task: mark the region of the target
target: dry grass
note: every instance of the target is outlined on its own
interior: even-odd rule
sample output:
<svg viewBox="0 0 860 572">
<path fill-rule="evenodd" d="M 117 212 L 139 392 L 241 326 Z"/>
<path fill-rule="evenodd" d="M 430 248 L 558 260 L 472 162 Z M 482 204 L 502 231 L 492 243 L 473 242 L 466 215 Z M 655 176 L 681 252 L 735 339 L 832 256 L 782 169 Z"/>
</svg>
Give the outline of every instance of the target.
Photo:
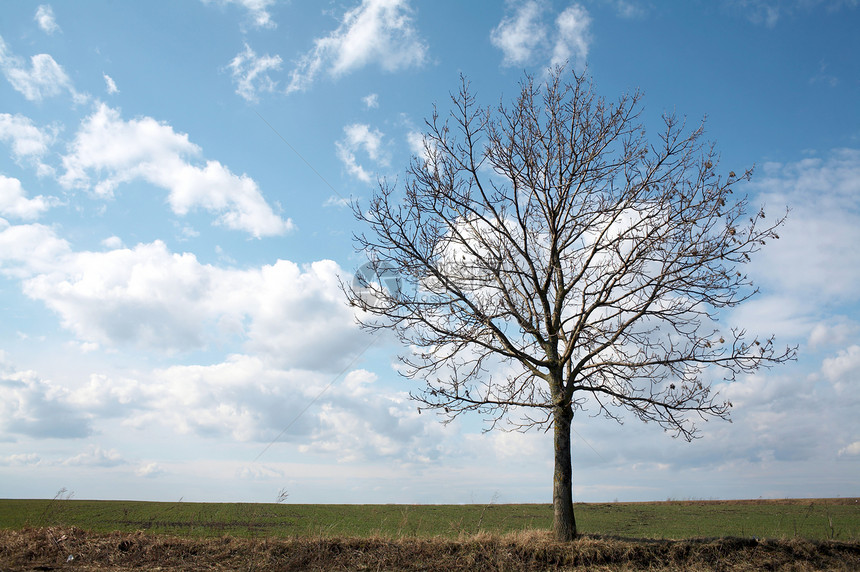
<svg viewBox="0 0 860 572">
<path fill-rule="evenodd" d="M 288 570 L 445 571 L 644 570 L 793 570 L 860 570 L 860 544 L 855 542 L 813 541 L 797 539 L 759 541 L 735 538 L 687 540 L 636 540 L 589 536 L 567 544 L 555 542 L 545 531 L 525 531 L 503 535 L 477 534 L 454 539 L 408 537 L 397 539 L 373 538 L 298 537 L 285 539 L 213 538 L 186 538 L 142 533 L 94 533 L 75 528 L 50 527 L 0 531 L 0 571 L 69 569 L 74 570 L 124 570 L 163 569 L 187 571 L 208 570 Z"/>
</svg>

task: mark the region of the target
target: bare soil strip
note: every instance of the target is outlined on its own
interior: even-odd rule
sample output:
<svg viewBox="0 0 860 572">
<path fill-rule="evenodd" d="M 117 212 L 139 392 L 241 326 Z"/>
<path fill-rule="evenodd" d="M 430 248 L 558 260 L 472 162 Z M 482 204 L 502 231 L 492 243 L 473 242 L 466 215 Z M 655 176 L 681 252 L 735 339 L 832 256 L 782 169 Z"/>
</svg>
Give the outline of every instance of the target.
<svg viewBox="0 0 860 572">
<path fill-rule="evenodd" d="M 482 534 L 455 539 L 408 537 L 398 539 L 360 538 L 300 537 L 284 539 L 254 539 L 230 537 L 194 539 L 142 533 L 94 533 L 71 527 L 51 527 L 0 531 L 0 571 L 49 570 L 172 570 L 187 571 L 210 570 L 270 570 L 487 571 L 599 570 L 610 571 L 647 570 L 789 570 L 796 571 L 829 570 L 849 571 L 860 570 L 860 542 L 812 541 L 797 538 L 778 540 L 761 540 L 742 538 L 675 540 L 642 540 L 587 536 L 568 543 L 556 543 L 545 531 L 528 531 L 505 535 Z"/>
</svg>

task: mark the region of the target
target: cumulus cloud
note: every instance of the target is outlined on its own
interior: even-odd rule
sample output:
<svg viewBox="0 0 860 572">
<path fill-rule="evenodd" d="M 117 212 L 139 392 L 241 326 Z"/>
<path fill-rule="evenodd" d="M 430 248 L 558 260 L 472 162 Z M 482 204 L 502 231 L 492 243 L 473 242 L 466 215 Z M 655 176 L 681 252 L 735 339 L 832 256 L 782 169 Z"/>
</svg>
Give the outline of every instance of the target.
<svg viewBox="0 0 860 572">
<path fill-rule="evenodd" d="M 389 459 L 404 464 L 428 464 L 437 459 L 443 449 L 442 444 L 448 431 L 437 424 L 420 417 L 414 405 L 405 392 L 393 392 L 379 387 L 376 374 L 363 370 L 355 370 L 350 372 L 340 384 L 322 398 L 316 414 L 316 424 L 307 444 L 300 446 L 299 451 L 316 454 L 323 453 L 334 455 L 340 463 L 369 459 Z"/>
<path fill-rule="evenodd" d="M 83 341 L 95 342 L 109 346 L 128 344 L 168 351 L 181 351 L 206 345 L 207 328 L 216 317 L 208 312 L 200 295 L 213 288 L 214 268 L 200 264 L 192 254 L 170 254 L 162 242 L 138 245 L 133 249 L 119 249 L 106 252 L 87 252 L 70 254 L 57 260 L 54 272 L 38 273 L 26 280 L 24 290 L 28 296 L 42 301 L 61 316 L 63 325 Z"/>
<path fill-rule="evenodd" d="M 91 374 L 87 382 L 82 384 L 76 382 L 74 390 L 69 392 L 67 402 L 71 405 L 101 419 L 119 417 L 125 415 L 144 394 L 144 388 L 139 381 L 133 378 L 111 378 L 103 374 Z"/>
<path fill-rule="evenodd" d="M 406 393 L 385 388 L 374 373 L 350 368 L 372 341 L 356 327 L 353 310 L 346 305 L 338 281 L 343 272 L 332 260 L 301 266 L 284 260 L 250 269 L 221 268 L 199 262 L 194 255 L 173 253 L 160 241 L 128 248 L 111 239 L 104 245 L 114 250 L 76 252 L 49 227 L 36 224 L 14 226 L 4 222 L 0 230 L 0 273 L 21 281 L 24 293 L 56 312 L 64 326 L 82 342 L 120 350 L 127 344 L 169 353 L 185 348 L 238 345 L 244 350 L 214 364 L 180 364 L 149 370 L 128 371 L 125 375 L 93 374 L 86 380 L 45 381 L 33 372 L 4 371 L 0 385 L 0 437 L 21 435 L 33 438 L 84 437 L 100 431 L 108 419 L 121 419 L 123 426 L 139 431 L 161 426 L 197 438 L 267 443 L 277 438 L 307 453 L 346 462 L 382 458 L 404 463 L 427 463 L 441 455 L 440 438 L 448 430 L 420 416 Z M 117 466 L 129 463 L 110 448 L 91 447 L 83 453 L 55 462 L 60 465 Z M 136 471 L 141 476 L 158 476 L 159 469 L 143 463 Z"/>
<path fill-rule="evenodd" d="M 317 386 L 321 376 L 307 372 L 303 383 L 297 383 L 297 374 L 267 367 L 263 360 L 257 357 L 235 354 L 222 363 L 211 365 L 179 365 L 152 372 L 145 385 L 147 394 L 143 402 L 147 404 L 141 411 L 128 417 L 126 424 L 145 430 L 149 425 L 166 425 L 183 434 L 190 434 L 213 438 L 230 438 L 241 441 L 261 441 L 274 438 L 278 431 L 277 427 L 300 412 L 304 401 L 309 399 L 307 394 Z M 310 416 L 293 428 L 293 435 L 304 435 L 309 431 L 307 424 L 311 420 Z"/>
<path fill-rule="evenodd" d="M 387 160 L 383 150 L 383 135 L 378 129 L 372 129 L 368 124 L 351 124 L 344 127 L 344 139 L 336 143 L 337 155 L 351 175 L 366 183 L 370 183 L 372 179 L 371 173 L 366 170 L 359 162 L 355 154 L 362 150 L 376 164 L 387 165 Z"/>
<path fill-rule="evenodd" d="M 8 365 L 0 362 L 0 434 L 18 435 L 36 438 L 48 438 L 69 439 L 85 437 L 92 433 L 91 419 L 69 403 L 69 391 L 60 385 L 39 378 L 35 372 L 27 371 L 16 371 Z"/>
<path fill-rule="evenodd" d="M 0 36 L 0 68 L 14 89 L 22 94 L 27 100 L 36 102 L 68 92 L 76 103 L 83 103 L 88 100 L 88 96 L 77 92 L 65 70 L 49 54 L 38 54 L 31 57 L 29 68 L 23 59 L 11 53 L 4 40 Z"/>
<path fill-rule="evenodd" d="M 847 342 L 855 337 L 860 329 L 860 325 L 843 316 L 840 316 L 819 322 L 812 328 L 807 341 L 808 346 L 814 350 L 824 347 L 843 346 Z"/>
<path fill-rule="evenodd" d="M 825 359 L 822 364 L 821 371 L 824 378 L 830 382 L 839 393 L 848 396 L 851 388 L 856 381 L 856 372 L 860 371 L 860 345 L 853 344 L 848 347 L 840 350 L 836 355 Z"/>
<path fill-rule="evenodd" d="M 579 4 L 572 4 L 555 17 L 554 27 L 546 21 L 551 7 L 543 0 L 529 0 L 517 5 L 508 1 L 508 15 L 491 31 L 490 40 L 493 45 L 502 50 L 504 56 L 503 65 L 510 66 L 523 66 L 539 58 L 549 58 L 549 65 L 557 65 L 569 62 L 580 65 L 585 62 L 591 40 L 590 31 L 591 19 L 587 10 Z"/>
<path fill-rule="evenodd" d="M 174 213 L 181 216 L 199 208 L 219 215 L 216 222 L 230 229 L 246 231 L 256 237 L 279 235 L 292 229 L 292 222 L 278 217 L 263 197 L 256 182 L 246 175 L 237 176 L 218 161 L 208 160 L 203 167 L 190 163 L 189 159 L 202 155 L 200 148 L 188 140 L 188 135 L 175 132 L 171 126 L 149 117 L 125 121 L 118 110 L 101 103 L 95 112 L 84 120 L 67 154 L 62 160 L 65 172 L 59 179 L 65 188 L 90 189 L 99 196 L 111 197 L 120 184 L 139 179 L 169 191 L 168 201 Z"/>
<path fill-rule="evenodd" d="M 40 273 L 49 273 L 54 271 L 58 264 L 62 264 L 71 251 L 70 245 L 63 239 L 57 237 L 53 229 L 45 225 L 37 224 L 12 225 L 4 219 L 0 217 L 0 273 L 13 278 L 25 279 Z"/>
<path fill-rule="evenodd" d="M 236 84 L 236 93 L 250 102 L 258 102 L 260 92 L 273 92 L 276 88 L 277 82 L 271 79 L 268 71 L 280 69 L 282 61 L 279 55 L 271 56 L 258 56 L 246 42 L 244 50 L 235 56 L 228 66 L 231 72 L 233 80 Z"/>
<path fill-rule="evenodd" d="M 245 351 L 212 365 L 174 365 L 149 371 L 133 371 L 124 376 L 92 374 L 86 382 L 69 379 L 64 384 L 42 380 L 36 374 L 5 371 L 0 382 L 0 435 L 25 435 L 32 438 L 86 437 L 108 419 L 121 418 L 124 426 L 142 431 L 152 427 L 167 427 L 190 436 L 265 443 L 278 438 L 317 454 L 334 455 L 344 461 L 376 457 L 416 462 L 436 457 L 438 442 L 431 434 L 437 425 L 420 420 L 407 395 L 381 388 L 374 373 L 348 370 L 371 341 L 356 327 L 353 312 L 345 303 L 339 287 L 340 268 L 332 261 L 321 261 L 301 267 L 285 260 L 253 269 L 226 269 L 200 263 L 192 254 L 173 254 L 160 242 L 100 252 L 76 252 L 47 226 L 5 224 L 0 230 L 0 272 L 22 281 L 24 293 L 58 313 L 62 324 L 82 341 L 120 349 L 127 343 L 167 353 L 212 342 L 224 347 L 237 341 Z M 96 447 L 59 463 L 70 465 L 113 466 L 127 463 L 113 450 Z"/>
<path fill-rule="evenodd" d="M 56 22 L 52 7 L 49 5 L 39 5 L 34 18 L 43 31 L 50 35 L 60 30 L 59 26 Z"/>
<path fill-rule="evenodd" d="M 46 153 L 54 138 L 53 134 L 47 132 L 36 127 L 30 119 L 19 114 L 13 115 L 6 113 L 0 113 L 0 140 L 11 143 L 13 154 L 17 160 L 31 156 L 40 157 Z"/>
<path fill-rule="evenodd" d="M 491 33 L 490 37 L 492 44 L 503 51 L 505 66 L 522 65 L 530 61 L 534 50 L 546 40 L 546 32 L 543 17 L 545 6 L 537 0 L 530 0 L 519 5 L 514 14 L 505 17 Z M 509 7 L 513 4 L 508 2 Z"/>
<path fill-rule="evenodd" d="M 14 217 L 27 220 L 37 218 L 57 202 L 55 199 L 39 196 L 29 199 L 19 180 L 0 175 L 0 216 Z"/>
<path fill-rule="evenodd" d="M 247 11 L 253 25 L 259 28 L 267 28 L 272 29 L 278 26 L 272 18 L 269 9 L 275 4 L 275 0 L 202 0 L 204 4 L 210 4 L 214 3 L 222 6 L 235 5 L 242 7 Z"/>
<path fill-rule="evenodd" d="M 55 169 L 43 162 L 44 157 L 48 152 L 55 139 L 56 129 L 40 129 L 28 118 L 19 114 L 13 115 L 6 113 L 0 113 L 0 141 L 11 145 L 12 155 L 17 163 L 22 164 L 28 163 L 36 167 L 37 174 L 41 176 L 52 175 Z"/>
<path fill-rule="evenodd" d="M 427 45 L 419 36 L 414 27 L 408 0 L 362 0 L 361 4 L 345 13 L 338 28 L 327 36 L 315 39 L 314 48 L 302 57 L 292 75 L 286 93 L 307 90 L 321 72 L 326 71 L 334 78 L 371 64 L 376 64 L 385 71 L 392 72 L 422 65 L 427 59 Z"/>
<path fill-rule="evenodd" d="M 353 370 L 332 386 L 329 377 L 292 371 L 269 372 L 252 358 L 236 356 L 233 362 L 188 371 L 180 368 L 165 373 L 186 384 L 174 398 L 182 400 L 191 417 L 190 423 L 177 417 L 176 422 L 197 433 L 229 431 L 233 439 L 269 442 L 273 439 L 298 445 L 299 451 L 307 454 L 332 456 L 341 462 L 375 459 L 395 460 L 400 463 L 429 463 L 438 457 L 447 430 L 420 417 L 407 394 L 380 387 L 376 374 L 363 370 Z M 179 411 L 175 405 L 167 411 Z M 305 409 L 313 402 L 313 410 Z"/>
<path fill-rule="evenodd" d="M 407 394 L 382 386 L 374 373 L 359 369 L 337 374 L 274 366 L 258 356 L 237 354 L 213 365 L 178 365 L 137 373 L 135 379 L 115 379 L 98 375 L 85 386 L 63 385 L 41 381 L 34 373 L 0 375 L 0 439 L 21 435 L 36 439 L 51 438 L 81 438 L 100 432 L 107 419 L 121 418 L 123 426 L 142 435 L 158 428 L 193 438 L 265 444 L 286 444 L 304 454 L 346 462 L 386 459 L 400 464 L 427 465 L 437 459 L 450 441 L 456 441 L 456 432 L 419 415 Z M 131 464 L 117 450 L 90 444 L 84 452 L 50 462 L 56 465 L 102 467 L 114 467 Z M 142 463 L 134 470 L 139 476 L 154 477 L 165 472 L 157 463 Z M 43 462 L 37 455 L 0 458 L 0 464 L 36 464 Z M 453 453 L 459 446 L 451 442 L 449 448 Z"/>
<path fill-rule="evenodd" d="M 573 4 L 556 17 L 557 33 L 552 53 L 551 65 L 555 66 L 575 62 L 584 63 L 588 54 L 589 45 L 591 41 L 590 32 L 591 19 L 586 9 L 578 4 Z"/>
<path fill-rule="evenodd" d="M 105 251 L 75 252 L 49 228 L 42 225 L 8 225 L 0 228 L 0 272 L 23 281 L 24 294 L 43 303 L 60 316 L 62 324 L 81 341 L 112 347 L 130 345 L 169 353 L 206 347 L 213 343 L 243 342 L 245 348 L 281 367 L 332 371 L 344 366 L 361 347 L 363 338 L 355 325 L 352 311 L 345 303 L 337 278 L 344 272 L 333 261 L 319 261 L 303 267 L 285 260 L 251 269 L 222 268 L 200 263 L 192 253 L 171 253 L 162 241 Z"/>
<path fill-rule="evenodd" d="M 301 267 L 292 262 L 280 260 L 272 265 L 267 265 L 243 275 L 235 275 L 240 283 L 246 283 L 245 298 L 253 301 L 247 312 L 249 316 L 247 349 L 262 355 L 282 367 L 295 367 L 320 371 L 335 371 L 345 366 L 366 343 L 366 338 L 356 327 L 352 310 L 345 305 L 338 277 L 345 274 L 335 262 L 328 260 L 318 261 Z M 218 298 L 229 299 L 228 294 L 235 291 L 239 285 L 225 279 L 224 293 Z"/>
</svg>

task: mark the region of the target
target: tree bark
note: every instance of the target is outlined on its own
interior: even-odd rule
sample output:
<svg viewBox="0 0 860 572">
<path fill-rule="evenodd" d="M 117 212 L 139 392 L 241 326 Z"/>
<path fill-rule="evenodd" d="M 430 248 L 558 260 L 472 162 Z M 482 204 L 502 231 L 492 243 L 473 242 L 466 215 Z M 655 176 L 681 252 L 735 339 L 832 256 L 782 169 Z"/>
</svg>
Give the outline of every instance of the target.
<svg viewBox="0 0 860 572">
<path fill-rule="evenodd" d="M 573 505 L 571 443 L 571 427 L 573 412 L 569 403 L 565 405 L 556 406 L 553 413 L 554 427 L 554 444 L 555 462 L 553 492 L 553 503 L 554 515 L 553 528 L 556 539 L 565 542 L 573 540 L 577 534 Z"/>
</svg>

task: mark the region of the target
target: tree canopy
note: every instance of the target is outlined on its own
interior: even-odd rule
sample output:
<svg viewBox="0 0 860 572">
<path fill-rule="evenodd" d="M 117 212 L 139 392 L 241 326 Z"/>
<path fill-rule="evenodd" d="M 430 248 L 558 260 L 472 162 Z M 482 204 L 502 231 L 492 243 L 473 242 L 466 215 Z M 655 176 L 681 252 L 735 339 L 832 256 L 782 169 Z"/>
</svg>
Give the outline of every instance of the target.
<svg viewBox="0 0 860 572">
<path fill-rule="evenodd" d="M 555 473 L 556 534 L 563 539 L 575 535 L 571 493 L 570 424 L 576 411 L 589 407 L 618 420 L 623 409 L 689 440 L 696 436 L 695 420 L 705 416 L 728 418 L 731 403 L 719 399 L 711 389 L 712 370 L 727 379 L 793 358 L 794 348 L 777 349 L 772 336 L 758 338 L 739 327 L 725 329 L 718 321 L 720 311 L 739 305 L 757 292 L 743 268 L 768 240 L 775 240 L 786 215 L 771 220 L 734 189 L 751 177 L 751 170 L 719 172 L 717 151 L 704 137 L 704 124 L 691 129 L 670 114 L 656 138 L 649 140 L 641 122 L 641 94 L 625 94 L 613 102 L 598 96 L 587 74 L 555 68 L 541 82 L 527 75 L 514 102 L 482 107 L 464 78 L 444 119 L 436 109 L 426 124 L 422 154 L 413 158 L 401 185 L 382 181 L 367 207 L 354 203 L 354 214 L 368 230 L 356 236 L 357 246 L 366 252 L 377 276 L 398 276 L 398 286 L 366 277 L 344 287 L 351 303 L 359 308 L 364 328 L 393 330 L 408 349 L 401 356 L 404 374 L 423 383 L 412 395 L 423 407 L 437 410 L 450 419 L 470 410 L 482 413 L 492 426 L 555 428 Z"/>
</svg>

